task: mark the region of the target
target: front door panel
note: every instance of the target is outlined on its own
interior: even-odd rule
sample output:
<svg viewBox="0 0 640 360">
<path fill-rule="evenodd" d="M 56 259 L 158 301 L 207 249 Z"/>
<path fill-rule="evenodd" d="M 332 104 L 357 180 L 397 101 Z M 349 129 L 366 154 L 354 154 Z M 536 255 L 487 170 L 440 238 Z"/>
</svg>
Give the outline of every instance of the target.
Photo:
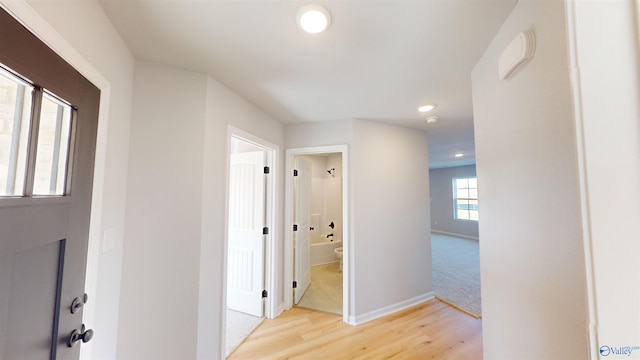
<svg viewBox="0 0 640 360">
<path fill-rule="evenodd" d="M 17 100 L 0 96 L 0 130 L 12 129 L 12 136 L 0 137 L 0 179 L 14 175 L 22 155 L 25 172 L 24 179 L 16 178 L 21 185 L 13 192 L 4 189 L 0 201 L 0 359 L 43 359 L 74 360 L 79 358 L 79 346 L 68 347 L 68 339 L 72 331 L 82 327 L 82 309 L 72 314 L 71 305 L 74 298 L 83 296 L 86 268 L 98 112 L 100 91 L 7 13 L 0 9 L 0 63 L 5 71 L 23 80 L 32 96 L 33 102 L 21 110 L 31 116 L 4 116 L 18 113 L 13 106 Z M 27 149 L 16 156 L 3 157 L 3 153 L 13 152 L 13 144 L 21 137 L 28 139 Z M 12 126 L 18 121 L 30 121 L 30 127 Z M 0 95 L 11 93 L 6 87 L 0 89 Z M 47 128 L 47 121 L 52 118 L 55 126 Z M 66 125 L 69 136 L 62 135 Z"/>
<path fill-rule="evenodd" d="M 51 335 L 54 323 L 57 286 L 57 275 L 60 247 L 60 242 L 53 242 L 15 254 L 13 258 L 12 280 L 9 303 L 10 311 L 8 319 L 8 329 L 7 344 L 4 357 L 8 359 L 27 359 L 33 356 L 45 359 L 49 357 L 51 346 Z M 35 321 L 30 323 L 23 321 L 24 317 L 39 319 L 50 319 L 50 322 L 44 321 Z"/>
</svg>

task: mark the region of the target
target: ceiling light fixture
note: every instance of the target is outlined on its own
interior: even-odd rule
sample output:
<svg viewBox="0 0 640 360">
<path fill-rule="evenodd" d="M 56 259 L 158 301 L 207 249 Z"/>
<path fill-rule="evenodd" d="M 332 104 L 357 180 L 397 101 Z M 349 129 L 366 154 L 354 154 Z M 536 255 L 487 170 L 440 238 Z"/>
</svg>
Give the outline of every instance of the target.
<svg viewBox="0 0 640 360">
<path fill-rule="evenodd" d="M 464 156 L 464 154 L 462 153 L 457 153 L 453 155 L 455 156 L 453 157 L 459 158 Z"/>
<path fill-rule="evenodd" d="M 419 112 L 428 112 L 434 109 L 437 106 L 434 104 L 429 104 L 421 106 L 418 109 Z"/>
<path fill-rule="evenodd" d="M 331 25 L 331 14 L 324 8 L 317 5 L 307 5 L 300 9 L 297 14 L 297 24 L 305 31 L 312 34 L 317 34 L 326 30 Z"/>
<path fill-rule="evenodd" d="M 432 117 L 428 117 L 425 119 L 428 124 L 432 124 L 437 122 L 439 118 L 436 116 L 430 116 Z"/>
</svg>

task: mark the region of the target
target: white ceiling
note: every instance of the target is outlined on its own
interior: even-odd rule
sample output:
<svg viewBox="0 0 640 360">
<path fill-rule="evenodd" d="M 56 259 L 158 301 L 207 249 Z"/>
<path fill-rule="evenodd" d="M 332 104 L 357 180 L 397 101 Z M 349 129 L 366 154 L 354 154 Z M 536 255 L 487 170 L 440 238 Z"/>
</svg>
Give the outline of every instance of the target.
<svg viewBox="0 0 640 360">
<path fill-rule="evenodd" d="M 517 0 L 383 0 L 319 1 L 314 3 L 325 6 L 332 15 L 332 25 L 325 33 L 314 35 L 305 33 L 296 26 L 296 12 L 308 2 L 300 0 L 132 0 L 100 0 L 101 5 L 137 59 L 161 63 L 208 74 L 269 114 L 285 123 L 344 120 L 356 118 L 373 120 L 426 130 L 429 134 L 431 167 L 439 167 L 475 163 L 470 78 L 471 70 Z M 424 103 L 437 103 L 437 108 L 428 115 L 439 115 L 440 122 L 428 126 L 416 108 Z M 458 151 L 466 153 L 464 158 L 453 159 L 452 154 Z"/>
</svg>

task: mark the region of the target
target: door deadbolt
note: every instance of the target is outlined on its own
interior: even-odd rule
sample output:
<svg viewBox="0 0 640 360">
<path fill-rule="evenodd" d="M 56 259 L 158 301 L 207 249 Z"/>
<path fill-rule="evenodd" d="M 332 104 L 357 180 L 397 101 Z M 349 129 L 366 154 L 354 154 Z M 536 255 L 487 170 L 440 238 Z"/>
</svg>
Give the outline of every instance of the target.
<svg viewBox="0 0 640 360">
<path fill-rule="evenodd" d="M 76 297 L 73 301 L 71 305 L 71 313 L 74 314 L 78 312 L 88 300 L 88 295 L 85 293 L 82 298 L 78 297 Z"/>
<path fill-rule="evenodd" d="M 92 329 L 87 329 L 83 323 L 80 330 L 74 329 L 70 335 L 67 343 L 68 347 L 72 347 L 79 341 L 85 343 L 89 341 L 93 338 L 94 332 Z"/>
</svg>

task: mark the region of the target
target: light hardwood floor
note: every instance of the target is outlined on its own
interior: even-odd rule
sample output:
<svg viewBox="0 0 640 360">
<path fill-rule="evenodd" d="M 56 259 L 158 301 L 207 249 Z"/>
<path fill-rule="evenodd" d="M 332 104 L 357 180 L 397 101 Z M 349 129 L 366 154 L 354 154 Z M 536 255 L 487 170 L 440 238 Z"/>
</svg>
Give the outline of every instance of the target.
<svg viewBox="0 0 640 360">
<path fill-rule="evenodd" d="M 342 317 L 333 314 L 300 308 L 295 308 L 285 312 L 276 319 L 267 319 L 232 353 L 229 359 L 416 359 L 446 359 L 451 360 L 462 359 L 467 360 L 482 359 L 482 322 L 438 300 L 434 299 L 418 306 L 355 327 L 342 322 Z"/>
</svg>

